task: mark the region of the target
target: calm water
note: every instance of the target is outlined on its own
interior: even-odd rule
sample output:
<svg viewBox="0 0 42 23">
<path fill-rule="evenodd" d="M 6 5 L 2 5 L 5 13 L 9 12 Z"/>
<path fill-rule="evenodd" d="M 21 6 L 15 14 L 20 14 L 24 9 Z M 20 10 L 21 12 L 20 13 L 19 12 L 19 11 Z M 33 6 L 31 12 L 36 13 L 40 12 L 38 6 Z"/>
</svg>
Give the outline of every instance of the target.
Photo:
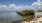
<svg viewBox="0 0 42 23">
<path fill-rule="evenodd" d="M 0 21 L 8 20 L 12 20 L 17 21 L 15 20 L 26 19 L 24 18 L 16 13 L 17 12 L 0 12 Z"/>
</svg>

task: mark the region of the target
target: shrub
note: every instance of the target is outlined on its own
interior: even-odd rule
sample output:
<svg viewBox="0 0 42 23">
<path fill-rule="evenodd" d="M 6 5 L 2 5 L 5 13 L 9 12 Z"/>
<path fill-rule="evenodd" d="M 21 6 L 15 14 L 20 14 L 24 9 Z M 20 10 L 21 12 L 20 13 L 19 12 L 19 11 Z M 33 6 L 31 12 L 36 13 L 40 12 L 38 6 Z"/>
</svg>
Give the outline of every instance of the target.
<svg viewBox="0 0 42 23">
<path fill-rule="evenodd" d="M 32 10 L 23 10 L 22 12 L 26 13 L 24 14 L 27 15 L 34 15 L 34 11 Z"/>
</svg>

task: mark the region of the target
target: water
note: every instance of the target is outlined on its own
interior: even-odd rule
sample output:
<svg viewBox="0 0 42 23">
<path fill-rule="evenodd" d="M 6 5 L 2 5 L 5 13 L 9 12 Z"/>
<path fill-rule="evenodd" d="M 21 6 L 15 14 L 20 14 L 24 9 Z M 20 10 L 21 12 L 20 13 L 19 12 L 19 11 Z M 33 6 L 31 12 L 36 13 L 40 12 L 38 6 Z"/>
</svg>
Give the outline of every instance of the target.
<svg viewBox="0 0 42 23">
<path fill-rule="evenodd" d="M 16 13 L 17 12 L 10 12 L 6 11 L 8 12 L 4 11 L 0 11 L 0 21 L 2 21 L 6 20 L 4 21 L 9 20 L 15 20 L 13 21 L 24 19 L 26 18 L 24 18 Z"/>
</svg>

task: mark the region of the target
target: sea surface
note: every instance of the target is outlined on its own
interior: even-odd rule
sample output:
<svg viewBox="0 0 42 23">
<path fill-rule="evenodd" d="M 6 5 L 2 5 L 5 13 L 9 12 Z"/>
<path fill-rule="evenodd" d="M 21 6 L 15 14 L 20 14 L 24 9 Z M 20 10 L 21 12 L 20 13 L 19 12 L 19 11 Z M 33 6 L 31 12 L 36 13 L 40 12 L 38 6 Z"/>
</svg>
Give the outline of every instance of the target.
<svg viewBox="0 0 42 23">
<path fill-rule="evenodd" d="M 14 21 L 24 19 L 26 18 L 24 18 L 20 15 L 15 12 L 11 11 L 0 11 L 0 21 L 5 21 L 10 20 Z"/>
</svg>

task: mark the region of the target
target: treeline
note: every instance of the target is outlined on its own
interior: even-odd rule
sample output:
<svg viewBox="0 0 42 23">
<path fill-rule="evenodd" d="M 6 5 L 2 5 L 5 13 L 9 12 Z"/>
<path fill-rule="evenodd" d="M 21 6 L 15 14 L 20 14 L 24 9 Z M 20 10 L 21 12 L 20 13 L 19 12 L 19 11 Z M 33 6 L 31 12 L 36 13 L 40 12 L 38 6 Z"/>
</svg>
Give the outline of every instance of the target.
<svg viewBox="0 0 42 23">
<path fill-rule="evenodd" d="M 38 12 L 42 12 L 42 10 L 38 10 Z"/>
</svg>

